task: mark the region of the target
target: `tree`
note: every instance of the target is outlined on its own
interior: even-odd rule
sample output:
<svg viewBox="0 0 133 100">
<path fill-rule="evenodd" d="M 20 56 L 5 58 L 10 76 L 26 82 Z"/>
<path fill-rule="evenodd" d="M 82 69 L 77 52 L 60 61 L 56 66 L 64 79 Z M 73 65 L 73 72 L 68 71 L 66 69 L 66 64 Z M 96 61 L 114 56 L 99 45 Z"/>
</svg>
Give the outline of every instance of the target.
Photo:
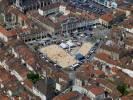
<svg viewBox="0 0 133 100">
<path fill-rule="evenodd" d="M 120 84 L 122 85 L 118 85 L 117 88 L 119 92 L 121 92 L 122 95 L 127 95 L 128 94 L 128 90 L 127 92 L 128 86 L 125 84 Z"/>
<path fill-rule="evenodd" d="M 39 74 L 32 72 L 31 72 L 27 74 L 27 78 L 33 82 L 34 84 L 42 78 L 39 76 Z"/>
</svg>

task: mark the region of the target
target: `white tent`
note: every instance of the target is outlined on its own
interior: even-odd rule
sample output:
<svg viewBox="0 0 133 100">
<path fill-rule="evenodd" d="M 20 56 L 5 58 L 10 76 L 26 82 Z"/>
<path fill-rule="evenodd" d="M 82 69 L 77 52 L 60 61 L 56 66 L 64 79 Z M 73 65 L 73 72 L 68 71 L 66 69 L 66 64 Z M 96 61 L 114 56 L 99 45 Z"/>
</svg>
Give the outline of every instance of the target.
<svg viewBox="0 0 133 100">
<path fill-rule="evenodd" d="M 71 40 L 69 40 L 69 42 L 68 40 L 66 44 L 70 47 L 71 47 L 75 46 L 74 42 L 73 44 Z"/>
<path fill-rule="evenodd" d="M 68 45 L 64 43 L 61 43 L 60 46 L 61 47 L 64 49 L 68 48 Z"/>
</svg>

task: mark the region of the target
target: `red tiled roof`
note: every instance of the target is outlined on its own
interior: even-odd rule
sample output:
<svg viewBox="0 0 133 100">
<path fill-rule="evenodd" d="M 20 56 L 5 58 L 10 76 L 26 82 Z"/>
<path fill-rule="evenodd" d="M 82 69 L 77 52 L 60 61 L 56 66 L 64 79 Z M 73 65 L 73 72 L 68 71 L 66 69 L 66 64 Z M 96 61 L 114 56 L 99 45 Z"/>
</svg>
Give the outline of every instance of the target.
<svg viewBox="0 0 133 100">
<path fill-rule="evenodd" d="M 33 53 L 28 47 L 24 46 L 21 46 L 17 48 L 17 52 L 18 51 L 21 56 L 22 54 L 23 59 L 30 65 L 34 65 L 36 62 L 35 55 Z"/>
<path fill-rule="evenodd" d="M 27 20 L 29 18 L 17 9 L 15 7 L 11 7 L 10 5 L 8 12 L 18 16 L 23 20 Z"/>
<path fill-rule="evenodd" d="M 104 72 L 101 70 L 95 70 L 94 73 L 98 75 L 104 75 Z"/>
<path fill-rule="evenodd" d="M 94 66 L 93 65 L 89 63 L 87 63 L 83 64 L 77 71 L 76 74 L 77 78 L 81 79 L 82 80 L 86 80 L 90 79 L 91 76 L 94 72 Z"/>
<path fill-rule="evenodd" d="M 133 100 L 133 94 L 131 95 L 129 95 L 121 97 L 121 100 Z"/>
<path fill-rule="evenodd" d="M 57 79 L 61 78 L 66 81 L 70 80 L 69 79 L 69 76 L 65 73 L 64 73 L 61 71 L 53 71 L 52 74 L 53 78 L 57 78 Z"/>
<path fill-rule="evenodd" d="M 95 88 L 91 88 L 90 90 L 93 94 L 98 95 L 103 94 L 101 93 L 105 93 L 104 92 L 103 88 L 99 87 L 93 87 Z"/>
<path fill-rule="evenodd" d="M 122 23 L 122 26 L 126 28 L 131 29 L 133 28 L 133 19 L 131 18 L 130 18 L 126 20 Z M 132 15 L 132 17 L 133 17 L 133 16 Z"/>
<path fill-rule="evenodd" d="M 121 69 L 119 69 L 115 67 L 110 68 L 112 69 L 112 72 L 116 73 Z"/>
<path fill-rule="evenodd" d="M 6 29 L 1 26 L 0 27 L 0 33 L 1 33 L 6 36 L 9 37 L 16 36 L 17 35 L 16 32 L 12 32 L 11 30 L 11 32 L 6 30 Z"/>
<path fill-rule="evenodd" d="M 6 82 L 10 81 L 11 77 L 11 76 L 8 72 L 7 73 L 5 69 L 1 68 L 0 69 L 0 82 L 8 83 Z"/>
<path fill-rule="evenodd" d="M 131 86 L 133 86 L 133 80 L 132 82 L 133 78 L 129 76 L 120 70 L 117 72 L 117 76 L 121 77 L 119 79 L 125 83 Z"/>
<path fill-rule="evenodd" d="M 33 85 L 33 84 L 30 80 L 26 79 L 25 81 L 24 79 L 24 85 L 28 86 L 31 90 Z"/>
<path fill-rule="evenodd" d="M 72 100 L 72 98 L 77 98 L 78 99 L 81 94 L 77 92 L 73 91 L 74 92 L 70 92 L 63 95 L 56 96 L 53 100 Z"/>
<path fill-rule="evenodd" d="M 106 13 L 108 14 L 105 14 L 100 17 L 101 19 L 106 21 L 109 22 L 113 20 L 113 17 L 111 13 Z"/>
<path fill-rule="evenodd" d="M 119 65 L 119 62 L 114 60 L 110 58 L 110 56 L 104 53 L 99 53 L 95 56 L 98 58 L 101 60 L 102 60 L 110 64 L 115 65 Z"/>
<path fill-rule="evenodd" d="M 1 95 L 0 93 L 0 99 L 3 100 L 8 100 L 11 99 L 7 96 L 5 95 Z"/>
</svg>

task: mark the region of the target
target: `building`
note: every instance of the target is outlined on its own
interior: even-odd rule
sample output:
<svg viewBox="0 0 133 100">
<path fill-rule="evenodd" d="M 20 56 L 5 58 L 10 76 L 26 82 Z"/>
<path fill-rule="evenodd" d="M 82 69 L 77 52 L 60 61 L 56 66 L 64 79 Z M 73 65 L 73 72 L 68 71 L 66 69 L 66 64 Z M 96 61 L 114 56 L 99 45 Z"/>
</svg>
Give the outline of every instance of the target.
<svg viewBox="0 0 133 100">
<path fill-rule="evenodd" d="M 26 90 L 25 91 L 23 84 L 22 86 L 21 82 L 18 81 L 17 78 L 16 79 L 14 75 L 10 75 L 12 74 L 1 67 L 3 66 L 0 66 L 0 81 L 1 79 L 0 84 L 0 92 L 1 90 L 0 94 L 0 98 L 3 100 L 5 100 L 14 99 L 12 100 L 16 99 L 14 100 L 19 99 L 24 99 L 28 100 L 26 99 L 31 99 L 36 100 L 34 99 L 40 100 L 39 98 L 31 94 Z"/>
<path fill-rule="evenodd" d="M 53 35 L 48 32 L 47 31 L 45 28 L 38 23 L 37 23 L 33 20 L 28 19 L 26 22 L 27 28 L 21 28 L 17 30 L 19 37 L 25 42 L 33 41 L 39 39 L 48 38 L 52 36 Z"/>
<path fill-rule="evenodd" d="M 64 91 L 69 88 L 69 86 L 73 85 L 72 84 L 72 81 L 67 73 L 65 73 L 62 71 L 58 71 L 54 70 L 56 71 L 53 70 L 51 74 L 51 78 L 55 81 L 55 92 L 58 94 Z"/>
<path fill-rule="evenodd" d="M 132 50 L 133 48 L 133 38 L 131 37 L 127 37 L 127 39 L 125 41 L 125 48 L 129 50 Z"/>
<path fill-rule="evenodd" d="M 1 26 L 0 27 L 0 36 L 1 40 L 4 40 L 2 41 L 7 42 L 13 39 L 17 39 L 18 37 L 17 38 L 17 33 L 10 30 L 9 31 L 4 28 Z"/>
<path fill-rule="evenodd" d="M 35 9 L 37 10 L 38 9 L 49 5 L 57 2 L 60 2 L 60 0 L 36 0 L 38 1 L 34 0 L 16 0 L 14 3 L 16 7 L 18 7 L 20 11 L 24 12 L 25 13 L 27 11 Z"/>
<path fill-rule="evenodd" d="M 83 97 L 84 99 L 83 95 L 75 91 L 71 91 L 73 92 L 70 92 L 63 94 L 57 96 L 52 99 L 54 100 L 84 100 Z M 89 100 L 89 99 L 90 98 L 86 99 Z"/>
<path fill-rule="evenodd" d="M 116 0 L 91 0 L 99 4 L 109 8 L 117 8 L 118 5 L 117 4 Z"/>
<path fill-rule="evenodd" d="M 127 32 L 133 33 L 133 19 L 132 18 L 133 16 L 130 16 L 126 19 L 125 19 L 121 25 L 121 27 L 125 29 Z"/>
<path fill-rule="evenodd" d="M 125 50 L 121 51 L 120 52 L 121 47 L 120 49 L 117 45 L 110 45 L 112 46 L 104 44 L 100 47 L 102 48 L 98 48 L 100 49 L 96 52 L 99 53 L 104 53 L 112 57 L 113 60 L 118 60 L 125 54 L 123 54 Z"/>
<path fill-rule="evenodd" d="M 109 12 L 103 15 L 99 18 L 99 22 L 103 25 L 108 27 L 109 26 L 115 25 L 116 23 L 116 25 L 123 21 L 126 17 L 126 13 L 121 11 L 114 10 L 113 12 Z"/>
<path fill-rule="evenodd" d="M 103 100 L 104 96 L 105 98 L 104 89 L 103 88 L 97 87 L 92 87 L 89 91 L 90 98 L 93 100 L 96 99 L 96 100 L 99 99 L 99 100 Z"/>
<path fill-rule="evenodd" d="M 54 93 L 55 89 L 55 85 L 53 79 L 49 78 L 45 79 L 47 78 L 40 80 L 35 83 L 33 88 L 33 92 L 35 93 L 40 97 L 41 97 L 42 100 L 50 100 L 55 96 Z"/>
<path fill-rule="evenodd" d="M 66 5 L 58 4 L 52 4 L 52 5 L 44 7 L 45 8 L 40 8 L 37 13 L 37 11 L 33 11 L 29 12 L 29 16 L 30 16 L 38 22 L 44 27 L 46 28 L 44 29 L 47 29 L 49 33 L 59 34 L 60 33 L 66 33 L 71 32 L 76 30 L 80 30 L 81 28 L 81 30 L 85 28 L 89 25 L 90 25 L 89 21 L 86 20 L 80 17 L 77 17 L 70 13 L 70 10 L 67 9 Z M 91 23 L 93 24 L 92 21 Z M 49 8 L 51 9 L 48 9 Z"/>
</svg>

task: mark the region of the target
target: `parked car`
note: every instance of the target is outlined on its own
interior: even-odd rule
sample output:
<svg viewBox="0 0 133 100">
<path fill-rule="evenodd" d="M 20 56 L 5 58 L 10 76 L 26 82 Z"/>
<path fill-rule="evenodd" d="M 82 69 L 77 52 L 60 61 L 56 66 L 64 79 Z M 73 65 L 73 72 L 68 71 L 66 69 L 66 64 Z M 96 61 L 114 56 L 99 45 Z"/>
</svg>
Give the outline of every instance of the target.
<svg viewBox="0 0 133 100">
<path fill-rule="evenodd" d="M 79 64 L 75 64 L 70 67 L 72 68 L 70 69 L 75 70 L 79 67 L 81 66 Z"/>
</svg>

